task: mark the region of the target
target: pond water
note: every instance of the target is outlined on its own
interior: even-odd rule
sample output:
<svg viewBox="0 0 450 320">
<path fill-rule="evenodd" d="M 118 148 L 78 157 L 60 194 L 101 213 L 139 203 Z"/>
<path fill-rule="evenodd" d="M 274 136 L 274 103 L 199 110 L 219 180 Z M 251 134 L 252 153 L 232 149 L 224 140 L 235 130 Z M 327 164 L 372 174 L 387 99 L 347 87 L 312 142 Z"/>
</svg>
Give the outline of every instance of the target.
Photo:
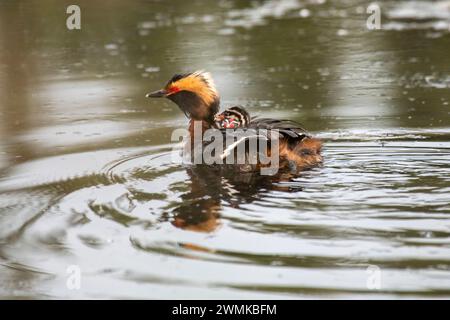
<svg viewBox="0 0 450 320">
<path fill-rule="evenodd" d="M 5 298 L 396 298 L 450 298 L 450 1 L 380 1 L 382 30 L 366 29 L 368 1 L 292 0 L 264 1 L 107 1 L 77 1 L 81 9 L 81 30 L 66 30 L 66 4 L 56 0 L 39 2 L 9 1 L 0 2 L 0 280 L 0 297 Z M 171 101 L 145 99 L 146 92 L 160 88 L 173 74 L 200 69 L 211 71 L 221 95 L 222 106 L 241 104 L 253 115 L 297 120 L 324 142 L 324 164 L 291 180 L 252 176 L 220 175 L 210 169 L 176 164 L 172 160 L 177 145 L 170 140 L 173 129 L 186 127 L 188 121 Z M 81 272 L 80 289 L 73 289 L 68 283 L 74 267 Z"/>
</svg>

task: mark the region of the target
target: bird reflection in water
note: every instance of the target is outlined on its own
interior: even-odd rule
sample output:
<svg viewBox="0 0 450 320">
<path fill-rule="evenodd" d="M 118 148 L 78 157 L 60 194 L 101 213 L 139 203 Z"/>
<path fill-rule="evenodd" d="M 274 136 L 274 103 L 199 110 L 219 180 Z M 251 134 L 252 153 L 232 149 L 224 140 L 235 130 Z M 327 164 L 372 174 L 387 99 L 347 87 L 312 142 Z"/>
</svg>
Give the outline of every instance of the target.
<svg viewBox="0 0 450 320">
<path fill-rule="evenodd" d="M 175 227 L 187 230 L 201 232 L 214 232 L 220 225 L 220 213 L 224 202 L 230 206 L 238 209 L 242 204 L 250 203 L 261 198 L 264 192 L 272 190 L 287 192 L 300 191 L 303 189 L 299 186 L 294 186 L 292 183 L 285 186 L 278 184 L 282 182 L 290 182 L 296 176 L 291 173 L 279 173 L 273 176 L 264 176 L 254 172 L 236 174 L 235 170 L 225 170 L 217 166 L 196 165 L 186 169 L 190 180 L 190 190 L 181 196 L 182 202 L 171 210 L 172 219 L 172 223 Z"/>
</svg>

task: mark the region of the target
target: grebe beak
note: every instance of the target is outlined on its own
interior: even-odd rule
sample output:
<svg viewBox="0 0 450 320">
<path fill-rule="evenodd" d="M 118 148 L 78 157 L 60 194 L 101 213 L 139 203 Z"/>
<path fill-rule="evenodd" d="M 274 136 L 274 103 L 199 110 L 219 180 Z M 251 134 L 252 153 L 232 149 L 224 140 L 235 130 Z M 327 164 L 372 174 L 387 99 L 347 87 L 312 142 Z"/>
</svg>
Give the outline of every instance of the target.
<svg viewBox="0 0 450 320">
<path fill-rule="evenodd" d="M 146 95 L 147 98 L 156 98 L 165 97 L 167 95 L 167 91 L 163 89 L 155 91 L 154 92 L 148 93 Z"/>
</svg>

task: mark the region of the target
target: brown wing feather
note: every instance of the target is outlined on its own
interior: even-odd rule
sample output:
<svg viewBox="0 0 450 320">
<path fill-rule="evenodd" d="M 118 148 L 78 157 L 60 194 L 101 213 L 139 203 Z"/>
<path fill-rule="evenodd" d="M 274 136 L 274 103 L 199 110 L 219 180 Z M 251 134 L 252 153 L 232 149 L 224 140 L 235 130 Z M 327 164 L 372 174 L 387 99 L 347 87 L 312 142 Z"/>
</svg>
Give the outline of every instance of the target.
<svg viewBox="0 0 450 320">
<path fill-rule="evenodd" d="M 289 140 L 301 140 L 309 136 L 308 132 L 298 123 L 294 121 L 288 120 L 282 120 L 266 118 L 256 118 L 251 120 L 250 124 L 248 126 L 249 128 L 260 129 L 274 130 L 275 129 L 279 131 L 281 135 Z"/>
</svg>

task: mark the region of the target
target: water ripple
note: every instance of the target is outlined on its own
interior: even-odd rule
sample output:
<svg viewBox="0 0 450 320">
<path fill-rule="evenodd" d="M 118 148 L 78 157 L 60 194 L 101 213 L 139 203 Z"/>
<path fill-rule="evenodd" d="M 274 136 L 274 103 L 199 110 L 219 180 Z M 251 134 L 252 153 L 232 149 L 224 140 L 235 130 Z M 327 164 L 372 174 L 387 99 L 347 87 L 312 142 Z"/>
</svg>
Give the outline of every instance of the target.
<svg viewBox="0 0 450 320">
<path fill-rule="evenodd" d="M 133 283 L 142 283 L 153 289 L 165 285 L 181 292 L 195 292 L 200 295 L 203 287 L 215 288 L 222 296 L 241 292 L 269 297 L 284 297 L 309 295 L 343 296 L 356 292 L 370 296 L 375 295 L 366 286 L 366 266 L 377 265 L 383 272 L 383 289 L 376 295 L 447 295 L 450 287 L 448 275 L 450 267 L 450 177 L 450 144 L 444 139 L 449 133 L 448 129 L 410 131 L 403 129 L 384 134 L 381 130 L 335 132 L 320 135 L 326 140 L 324 165 L 292 178 L 275 179 L 249 177 L 247 184 L 232 176 L 223 175 L 210 169 L 183 166 L 173 162 L 170 146 L 129 150 L 107 150 L 99 152 L 64 156 L 64 163 L 73 164 L 72 171 L 60 176 L 56 169 L 51 176 L 43 173 L 42 168 L 56 167 L 62 158 L 49 158 L 23 164 L 11 170 L 12 176 L 3 179 L 0 185 L 4 191 L 0 196 L 1 232 L 0 268 L 7 268 L 8 275 L 24 271 L 37 283 L 51 283 L 50 296 L 66 296 L 64 276 L 67 266 L 75 263 L 81 267 L 89 283 L 83 297 L 94 297 L 99 293 L 97 285 L 108 278 L 109 297 L 120 297 L 114 287 L 134 287 Z M 409 135 L 423 135 L 422 140 L 408 140 Z M 102 161 L 85 162 L 81 158 L 92 159 L 93 154 Z M 149 297 L 148 291 L 135 293 L 137 297 Z"/>
</svg>

